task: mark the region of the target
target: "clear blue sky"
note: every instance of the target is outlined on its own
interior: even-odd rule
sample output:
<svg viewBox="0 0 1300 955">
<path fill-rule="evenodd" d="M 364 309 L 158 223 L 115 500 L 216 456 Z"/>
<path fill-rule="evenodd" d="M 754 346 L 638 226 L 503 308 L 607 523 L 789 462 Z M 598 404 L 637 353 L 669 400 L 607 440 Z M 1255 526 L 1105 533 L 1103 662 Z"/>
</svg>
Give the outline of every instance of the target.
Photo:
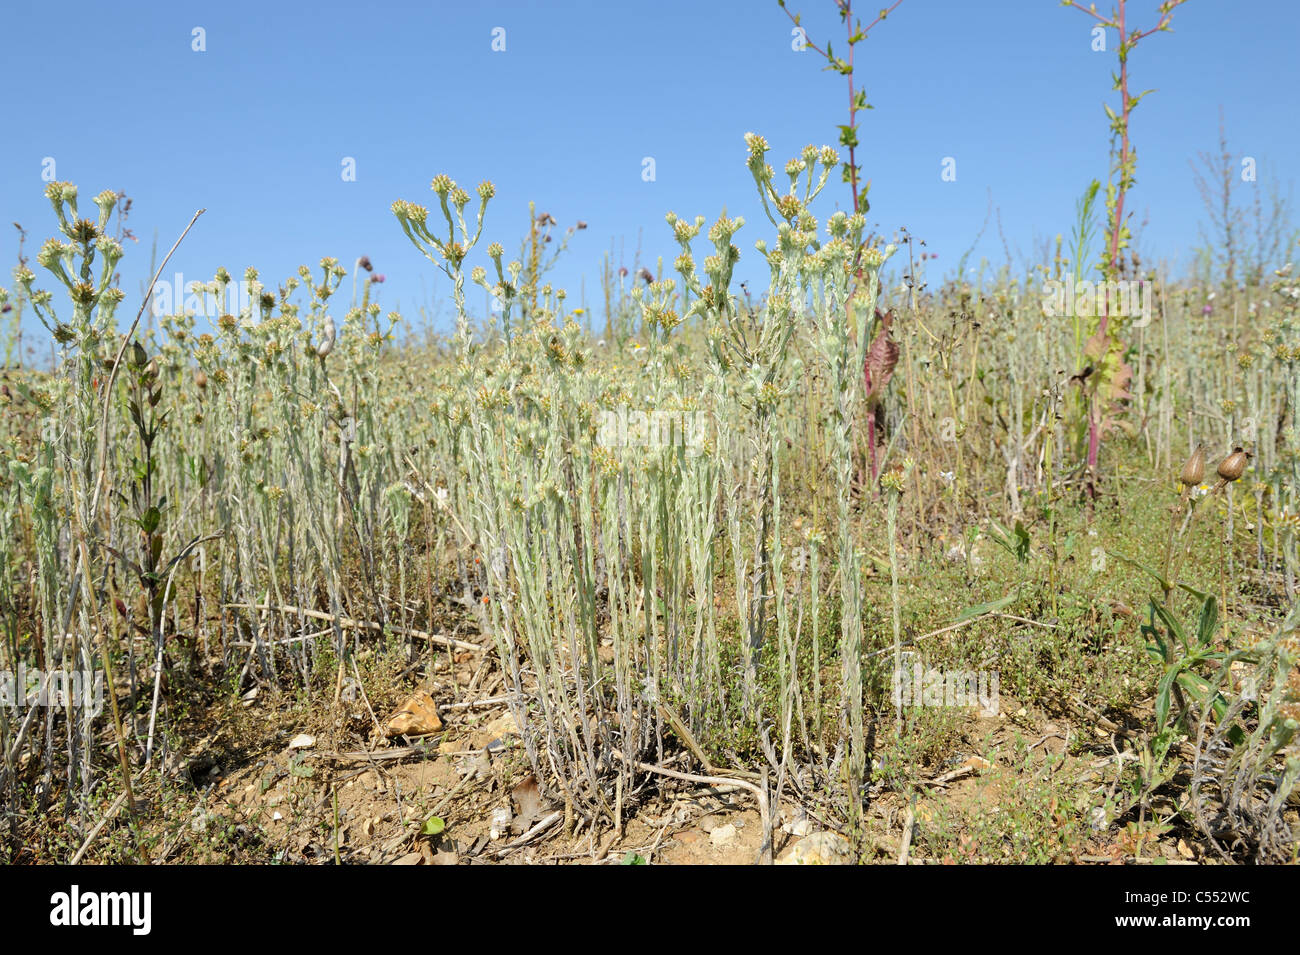
<svg viewBox="0 0 1300 955">
<path fill-rule="evenodd" d="M 761 276 L 752 241 L 769 235 L 744 166 L 743 134 L 753 129 L 769 138 L 775 167 L 806 143 L 834 143 L 847 98 L 842 78 L 821 70 L 815 53 L 791 51 L 791 25 L 774 0 L 668 2 L 284 3 L 111 3 L 69 0 L 56 6 L 9 3 L 3 15 L 5 78 L 0 94 L 7 129 L 0 155 L 0 275 L 7 286 L 17 247 L 13 220 L 28 228 L 30 254 L 54 229 L 40 174 L 45 157 L 88 198 L 104 188 L 123 189 L 135 200 L 130 225 L 138 237 L 122 266 L 127 312 L 137 308 L 155 231 L 163 252 L 198 207 L 208 209 L 167 271 L 206 281 L 220 265 L 237 274 L 255 264 L 269 285 L 328 254 L 348 265 L 365 253 L 387 278 L 379 300 L 410 315 L 449 292 L 446 281 L 408 244 L 388 209 L 395 197 L 430 203 L 429 179 L 445 171 L 469 189 L 483 177 L 497 184 L 485 237 L 517 250 L 531 198 L 565 225 L 587 220 L 555 275 L 577 305 L 584 278 L 587 301 L 598 302 L 600 257 L 614 243 L 629 266 L 642 229 L 645 259 L 675 254 L 663 214 L 743 214 L 742 275 Z M 1069 230 L 1075 199 L 1089 180 L 1106 174 L 1108 142 L 1104 112 L 1115 54 L 1091 51 L 1090 19 L 1051 0 L 908 0 L 859 47 L 857 76 L 875 109 L 862 115 L 860 163 L 873 183 L 871 220 L 885 234 L 906 225 L 951 269 L 981 228 L 991 198 L 1017 266 L 1047 238 Z M 1275 177 L 1288 192 L 1296 175 L 1299 12 L 1281 0 L 1191 0 L 1176 12 L 1173 32 L 1144 40 L 1131 61 L 1134 91 L 1156 87 L 1134 114 L 1139 183 L 1132 198 L 1147 256 L 1185 268 L 1204 215 L 1189 162 L 1216 143 L 1219 105 L 1225 110 L 1230 149 L 1260 161 L 1258 190 Z M 842 41 L 842 30 L 828 0 L 796 0 L 814 42 Z M 972 259 L 1004 260 L 995 218 Z M 1154 24 L 1156 0 L 1131 0 L 1130 21 Z M 957 182 L 940 181 L 941 161 L 956 159 Z M 491 50 L 493 27 L 505 28 L 506 52 Z M 356 182 L 340 177 L 344 156 L 356 160 Z M 641 180 L 645 156 L 656 159 L 656 181 Z M 190 49 L 195 26 L 206 32 L 206 52 Z"/>
</svg>

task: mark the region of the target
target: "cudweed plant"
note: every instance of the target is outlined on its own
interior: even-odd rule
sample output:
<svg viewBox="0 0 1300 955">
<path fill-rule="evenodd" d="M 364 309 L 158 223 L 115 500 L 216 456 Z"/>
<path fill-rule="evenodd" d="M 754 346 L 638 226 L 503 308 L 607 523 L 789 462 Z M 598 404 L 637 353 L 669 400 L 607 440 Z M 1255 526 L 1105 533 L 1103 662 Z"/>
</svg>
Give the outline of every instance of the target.
<svg viewBox="0 0 1300 955">
<path fill-rule="evenodd" d="M 50 238 L 37 254 L 37 262 L 66 288 L 73 310 L 67 321 L 59 319 L 50 291 L 35 289 L 36 275 L 23 264 L 14 274 L 24 298 L 61 348 L 58 375 L 41 395 L 20 384 L 18 392 L 43 410 L 42 433 L 46 443 L 44 467 L 26 473 L 39 484 L 32 488 L 45 499 L 42 561 L 48 586 L 43 623 L 46 634 L 71 634 L 61 655 L 63 667 L 88 666 L 90 649 L 80 635 L 95 632 L 88 600 L 77 602 L 84 582 L 98 572 L 100 555 L 87 552 L 84 546 L 75 554 L 64 551 L 73 537 L 83 542 L 94 539 L 101 524 L 95 472 L 102 452 L 98 414 L 104 361 L 113 342 L 114 315 L 124 293 L 111 283 L 123 253 L 120 243 L 105 233 L 118 195 L 107 190 L 94 199 L 99 214 L 93 219 L 80 216 L 76 186 L 54 181 L 46 189 L 63 238 Z M 84 801 L 90 786 L 89 716 L 80 722 L 67 720 L 67 809 L 72 810 L 74 797 Z M 75 566 L 65 583 L 54 589 L 54 579 Z M 59 663 L 47 643 L 46 667 Z M 54 724 L 46 717 L 47 740 Z M 97 560 L 95 568 L 85 566 L 85 560 Z M 70 625 L 75 614 L 79 626 Z"/>
<path fill-rule="evenodd" d="M 490 184 L 473 196 L 439 176 L 433 210 L 398 202 L 399 227 L 453 281 L 455 331 L 406 350 L 390 347 L 396 322 L 359 288 L 349 308 L 339 302 L 343 269 L 331 258 L 276 283 L 245 271 L 251 298 L 238 305 L 225 269 L 199 291 L 217 310 L 160 316 L 110 385 L 104 362 L 124 346 L 107 317 L 116 297 L 99 270 L 116 253 L 56 190 L 67 228 L 42 256 L 73 301 L 58 310 L 20 266 L 19 298 L 38 304 L 60 350 L 58 368 L 0 375 L 0 513 L 16 531 L 0 540 L 0 648 L 50 669 L 124 659 L 129 698 L 148 700 L 161 645 L 190 647 L 188 679 L 163 687 L 152 754 L 162 755 L 192 679 L 218 675 L 232 693 L 342 682 L 365 640 L 405 635 L 413 665 L 418 644 L 466 606 L 499 660 L 504 689 L 447 685 L 444 692 L 508 696 L 534 772 L 584 825 L 618 824 L 651 773 L 685 750 L 703 771 L 860 822 L 864 777 L 907 788 L 919 763 L 945 758 L 964 717 L 919 713 L 885 766 L 872 767 L 872 655 L 899 654 L 912 626 L 935 631 L 935 655 L 988 650 L 970 609 L 1045 618 L 1032 653 L 1010 639 L 1012 667 L 1048 648 L 1054 669 L 1021 676 L 1021 684 L 1105 694 L 1106 706 L 1141 705 L 1147 676 L 1158 704 L 1130 809 L 1183 779 L 1189 735 L 1198 735 L 1192 769 L 1207 800 L 1204 832 L 1264 833 L 1276 859 L 1294 802 L 1294 690 L 1283 652 L 1237 647 L 1295 593 L 1297 510 L 1297 284 L 1287 268 L 1232 330 L 1213 316 L 1223 303 L 1195 285 L 1168 285 L 1158 348 L 1143 352 L 1147 388 L 1135 383 L 1146 426 L 1117 465 L 1120 512 L 1151 519 L 1154 589 L 1139 657 L 1100 652 L 1125 626 L 1088 587 L 1115 582 L 1115 607 L 1147 595 L 1096 562 L 1105 552 L 1060 497 L 1066 377 L 1096 330 L 1042 321 L 1029 274 L 926 290 L 910 260 L 903 351 L 889 354 L 874 299 L 888 250 L 871 247 L 859 212 L 814 215 L 842 161 L 835 150 L 808 148 L 774 171 L 761 137 L 748 138 L 747 161 L 771 232 L 747 245 L 740 219 L 667 218 L 679 251 L 672 264 L 621 275 L 608 344 L 591 341 L 586 315 L 545 279 L 561 230 L 535 210 L 517 261 L 481 241 Z M 0 792 L 17 807 L 15 781 L 38 805 L 79 804 L 104 759 L 83 720 L 39 713 L 25 725 L 0 710 Z M 1254 466 L 1193 461 L 1172 512 L 1150 507 L 1138 461 L 1166 462 L 1203 433 L 1215 447 L 1252 449 Z M 870 419 L 895 361 L 906 378 L 887 419 L 894 427 L 875 504 L 857 481 L 863 415 Z M 126 780 L 149 747 L 144 706 L 131 706 L 119 759 Z M 770 281 L 760 295 L 735 285 L 742 246 L 765 257 Z M 978 574 L 970 536 L 982 527 L 1013 556 Z M 968 606 L 962 589 L 998 588 L 997 573 L 1020 579 L 1013 595 Z M 493 318 L 470 316 L 465 281 L 484 291 Z M 1253 699 L 1232 683 L 1246 666 L 1260 678 Z M 1053 563 L 1043 588 L 1024 579 L 1042 558 Z M 1218 531 L 1224 513 L 1227 543 L 1200 550 Z M 1043 504 L 1038 513 L 1019 506 L 1024 491 Z M 97 502 L 96 469 L 111 476 Z"/>
</svg>

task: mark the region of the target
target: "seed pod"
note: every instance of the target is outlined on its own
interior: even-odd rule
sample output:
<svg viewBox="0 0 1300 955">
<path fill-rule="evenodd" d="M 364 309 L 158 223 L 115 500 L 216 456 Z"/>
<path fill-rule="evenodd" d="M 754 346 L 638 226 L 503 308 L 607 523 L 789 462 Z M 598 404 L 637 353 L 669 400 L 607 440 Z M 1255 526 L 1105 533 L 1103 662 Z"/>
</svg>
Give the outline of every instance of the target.
<svg viewBox="0 0 1300 955">
<path fill-rule="evenodd" d="M 1205 469 L 1205 452 L 1203 443 L 1199 443 L 1185 464 L 1179 479 L 1182 484 L 1190 488 L 1200 484 L 1204 477 Z"/>
<path fill-rule="evenodd" d="M 1233 482 L 1239 479 L 1244 472 L 1250 455 L 1239 446 L 1219 464 L 1217 471 L 1220 478 L 1227 482 Z"/>
<path fill-rule="evenodd" d="M 200 390 L 205 389 L 208 383 L 208 379 L 204 370 L 198 369 L 195 374 L 194 379 L 195 384 Z"/>
<path fill-rule="evenodd" d="M 316 349 L 317 356 L 323 360 L 328 356 L 334 347 L 336 335 L 336 330 L 335 325 L 331 317 L 327 315 L 324 321 L 321 339 Z"/>
</svg>

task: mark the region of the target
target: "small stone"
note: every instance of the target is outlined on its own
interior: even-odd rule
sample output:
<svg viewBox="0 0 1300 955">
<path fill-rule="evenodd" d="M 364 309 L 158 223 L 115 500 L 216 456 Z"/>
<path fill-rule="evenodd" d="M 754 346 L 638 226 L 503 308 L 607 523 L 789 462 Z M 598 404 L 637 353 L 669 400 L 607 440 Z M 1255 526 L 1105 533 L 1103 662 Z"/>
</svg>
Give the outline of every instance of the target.
<svg viewBox="0 0 1300 955">
<path fill-rule="evenodd" d="M 807 837 L 814 832 L 816 827 L 814 822 L 807 817 L 803 817 L 782 825 L 782 830 L 788 834 L 801 838 Z"/>
<path fill-rule="evenodd" d="M 411 736 L 424 736 L 443 730 L 443 724 L 437 712 L 437 706 L 428 691 L 420 690 L 407 699 L 387 724 L 384 734 L 389 738 L 400 735 Z"/>
<path fill-rule="evenodd" d="M 824 831 L 815 833 L 803 839 L 790 849 L 777 863 L 781 865 L 849 865 L 852 860 L 852 849 L 847 839 L 836 833 Z"/>
<path fill-rule="evenodd" d="M 512 713 L 507 710 L 502 715 L 485 726 L 471 737 L 471 742 L 475 748 L 483 748 L 498 740 L 502 740 L 507 737 L 519 735 L 519 730 Z"/>
<path fill-rule="evenodd" d="M 312 748 L 316 745 L 316 737 L 303 733 L 294 737 L 290 742 L 288 748 L 292 750 Z"/>
<path fill-rule="evenodd" d="M 738 833 L 734 824 L 726 824 L 715 828 L 710 834 L 711 843 L 716 847 L 724 847 L 733 844 L 736 840 Z"/>
<path fill-rule="evenodd" d="M 699 829 L 688 829 L 678 833 L 674 837 L 677 842 L 682 845 L 693 845 L 699 843 L 703 838 L 704 834 Z"/>
</svg>

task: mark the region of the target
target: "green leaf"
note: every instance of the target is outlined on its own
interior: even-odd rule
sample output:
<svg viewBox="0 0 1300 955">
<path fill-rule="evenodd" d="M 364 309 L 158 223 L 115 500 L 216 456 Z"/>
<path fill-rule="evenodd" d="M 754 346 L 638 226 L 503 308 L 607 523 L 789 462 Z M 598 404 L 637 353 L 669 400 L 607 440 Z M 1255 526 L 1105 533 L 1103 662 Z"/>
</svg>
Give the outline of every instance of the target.
<svg viewBox="0 0 1300 955">
<path fill-rule="evenodd" d="M 1198 629 L 1198 643 L 1202 646 L 1208 646 L 1217 626 L 1217 600 L 1212 594 L 1204 602 Z"/>
<path fill-rule="evenodd" d="M 1155 715 L 1157 728 L 1164 729 L 1168 724 L 1168 720 L 1172 686 L 1182 670 L 1183 664 L 1180 662 L 1168 668 L 1161 678 L 1157 687 Z"/>
<path fill-rule="evenodd" d="M 1168 630 L 1186 650 L 1190 651 L 1190 646 L 1181 625 L 1162 603 L 1153 599 L 1152 605 Z"/>
<path fill-rule="evenodd" d="M 1143 636 L 1153 640 L 1155 644 L 1147 646 L 1148 654 L 1158 654 L 1155 658 L 1159 663 L 1166 664 L 1172 662 L 1169 646 L 1160 627 L 1156 625 L 1154 599 L 1149 611 L 1149 622 L 1140 626 L 1140 631 Z"/>
<path fill-rule="evenodd" d="M 629 851 L 621 861 L 621 865 L 645 865 L 647 860 L 643 857 L 633 852 Z"/>
<path fill-rule="evenodd" d="M 964 609 L 953 623 L 959 623 L 977 616 L 1003 609 L 1013 603 L 1018 595 L 1013 589 L 1013 592 L 1003 597 Z"/>
<path fill-rule="evenodd" d="M 1022 522 L 1017 521 L 1015 535 L 995 521 L 990 521 L 990 535 L 995 542 L 1020 562 L 1026 561 L 1028 556 L 1029 538 Z M 992 401 L 986 395 L 986 400 Z"/>
<path fill-rule="evenodd" d="M 1163 591 L 1167 592 L 1172 589 L 1172 585 L 1159 573 L 1150 567 L 1140 562 L 1127 557 L 1122 554 L 1113 551 L 1107 550 L 1106 553 L 1125 563 L 1144 571 L 1158 583 Z"/>
<path fill-rule="evenodd" d="M 430 816 L 424 823 L 422 829 L 423 834 L 429 836 L 436 836 L 442 833 L 446 829 L 446 824 L 443 818 L 436 816 Z"/>
</svg>

